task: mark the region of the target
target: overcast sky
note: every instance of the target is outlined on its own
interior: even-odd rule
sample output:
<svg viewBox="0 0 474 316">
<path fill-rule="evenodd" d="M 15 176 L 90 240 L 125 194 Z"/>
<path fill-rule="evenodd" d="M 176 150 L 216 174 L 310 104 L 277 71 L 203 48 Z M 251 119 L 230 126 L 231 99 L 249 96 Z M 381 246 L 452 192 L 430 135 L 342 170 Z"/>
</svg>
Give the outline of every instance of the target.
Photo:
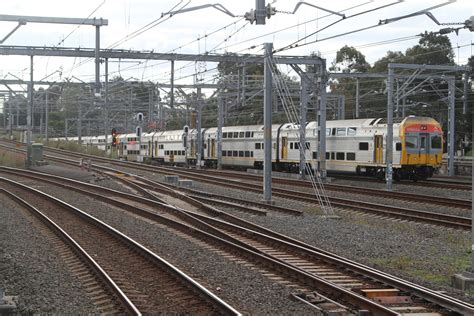
<svg viewBox="0 0 474 316">
<path fill-rule="evenodd" d="M 159 19 L 162 23 L 113 48 L 140 50 L 152 50 L 156 52 L 201 53 L 208 51 L 215 53 L 235 52 L 244 53 L 259 53 L 263 42 L 273 42 L 275 48 L 281 48 L 318 30 L 340 19 L 337 15 L 331 15 L 321 10 L 302 5 L 295 14 L 279 12 L 263 25 L 250 24 L 240 17 L 231 17 L 212 8 L 179 14 L 167 19 Z M 89 16 L 108 19 L 109 25 L 101 28 L 101 46 L 106 49 L 143 26 L 160 18 L 162 13 L 174 8 L 191 7 L 211 3 L 219 3 L 235 15 L 242 15 L 255 6 L 255 0 L 222 0 L 218 1 L 202 0 L 185 1 L 173 0 L 86 0 L 76 1 L 54 0 L 17 0 L 13 1 L 2 1 L 2 14 L 85 18 Z M 331 64 L 337 50 L 346 44 L 359 49 L 371 63 L 384 56 L 387 50 L 398 50 L 403 51 L 419 42 L 414 36 L 426 31 L 436 31 L 446 26 L 439 26 L 425 15 L 411 18 L 352 34 L 318 42 L 282 52 L 289 55 L 305 55 L 318 51 Z M 95 29 L 90 26 L 77 27 L 70 25 L 28 24 L 19 28 L 3 45 L 59 46 L 64 47 L 95 47 Z M 408 14 L 449 1 L 408 0 L 398 4 L 345 20 L 303 40 L 302 44 L 362 28 L 377 25 L 379 21 Z M 35 80 L 39 80 L 53 73 L 47 80 L 59 80 L 73 76 L 85 81 L 92 81 L 94 77 L 94 63 L 90 61 L 78 67 L 82 60 L 77 58 L 35 57 Z M 111 76 L 120 75 L 125 79 L 132 78 L 163 82 L 169 81 L 169 63 L 157 61 L 138 62 L 123 61 L 110 63 Z M 347 16 L 395 2 L 382 0 L 330 1 L 305 1 L 333 11 L 343 11 Z M 463 22 L 474 14 L 472 0 L 460 0 L 431 11 L 440 23 Z M 7 78 L 19 77 L 26 80 L 29 76 L 29 57 L 0 56 L 0 77 Z M 473 33 L 465 29 L 458 34 L 448 34 L 454 48 L 456 62 L 464 65 L 472 54 Z M 193 80 L 188 76 L 198 70 L 209 70 L 204 79 L 212 78 L 214 63 L 198 64 L 183 62 L 176 65 L 176 77 L 182 82 Z M 293 11 L 298 0 L 278 0 L 273 5 L 280 11 Z M 0 22 L 0 38 L 5 37 L 17 24 L 13 22 Z M 402 39 L 385 45 L 375 43 L 393 39 Z M 221 30 L 200 40 L 196 39 L 221 28 Z"/>
</svg>

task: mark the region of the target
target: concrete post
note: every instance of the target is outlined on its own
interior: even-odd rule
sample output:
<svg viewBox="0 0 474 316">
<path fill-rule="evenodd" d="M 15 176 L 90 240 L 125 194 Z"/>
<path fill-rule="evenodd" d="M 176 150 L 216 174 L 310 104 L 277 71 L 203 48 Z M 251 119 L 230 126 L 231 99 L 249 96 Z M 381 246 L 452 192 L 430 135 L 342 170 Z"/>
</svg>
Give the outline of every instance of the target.
<svg viewBox="0 0 474 316">
<path fill-rule="evenodd" d="M 264 67 L 264 167 L 264 186 L 263 190 L 264 196 L 264 201 L 271 204 L 272 198 L 272 185 L 271 181 L 272 173 L 272 57 L 273 43 L 264 43 L 265 50 Z"/>
<path fill-rule="evenodd" d="M 202 155 L 203 151 L 202 144 L 202 130 L 201 132 L 202 126 L 201 128 L 202 120 L 201 122 L 202 116 L 201 93 L 201 87 L 197 87 L 197 102 L 196 106 L 197 114 L 197 160 L 196 165 L 197 169 L 200 169 L 201 165 Z"/>
<path fill-rule="evenodd" d="M 224 102 L 225 102 L 223 97 L 219 95 L 218 100 L 218 120 L 217 141 L 217 169 L 220 170 L 222 169 L 222 130 L 224 117 L 223 112 Z"/>
<path fill-rule="evenodd" d="M 394 103 L 393 96 L 394 74 L 394 69 L 389 66 L 388 72 L 387 91 L 387 95 L 388 99 L 387 106 L 387 125 L 386 148 L 386 186 L 387 190 L 392 191 L 393 171 L 393 107 Z"/>
<path fill-rule="evenodd" d="M 306 131 L 307 111 L 309 96 L 309 88 L 310 82 L 308 82 L 307 75 L 302 74 L 301 79 L 300 114 L 300 155 L 299 174 L 301 179 L 305 179 L 305 170 L 306 162 L 305 158 L 306 146 Z"/>
<path fill-rule="evenodd" d="M 357 76 L 356 81 L 356 101 L 355 108 L 356 106 L 355 113 L 355 118 L 359 118 L 360 104 L 360 100 L 359 83 L 359 79 Z"/>
<path fill-rule="evenodd" d="M 448 145 L 447 143 L 448 149 L 448 176 L 454 176 L 454 166 L 455 144 L 455 83 L 454 79 L 450 79 L 448 83 L 449 87 L 448 96 L 449 104 L 448 109 L 448 138 L 447 136 Z"/>
</svg>

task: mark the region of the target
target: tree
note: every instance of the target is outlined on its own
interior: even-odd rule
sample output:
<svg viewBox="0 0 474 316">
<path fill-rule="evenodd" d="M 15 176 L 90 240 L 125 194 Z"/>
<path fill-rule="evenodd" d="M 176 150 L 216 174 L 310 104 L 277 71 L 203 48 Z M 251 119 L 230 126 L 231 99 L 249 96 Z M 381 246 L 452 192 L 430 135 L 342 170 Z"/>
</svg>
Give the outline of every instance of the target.
<svg viewBox="0 0 474 316">
<path fill-rule="evenodd" d="M 454 55 L 451 43 L 449 39 L 446 35 L 441 35 L 434 33 L 424 33 L 419 41 L 419 44 L 406 50 L 405 54 L 407 62 L 412 63 L 419 64 L 442 65 L 454 65 Z"/>
<path fill-rule="evenodd" d="M 371 68 L 369 63 L 367 63 L 364 55 L 359 51 L 353 47 L 350 47 L 346 45 L 339 50 L 336 55 L 336 59 L 335 60 L 330 68 L 331 71 L 348 73 L 359 72 L 367 72 Z"/>
</svg>

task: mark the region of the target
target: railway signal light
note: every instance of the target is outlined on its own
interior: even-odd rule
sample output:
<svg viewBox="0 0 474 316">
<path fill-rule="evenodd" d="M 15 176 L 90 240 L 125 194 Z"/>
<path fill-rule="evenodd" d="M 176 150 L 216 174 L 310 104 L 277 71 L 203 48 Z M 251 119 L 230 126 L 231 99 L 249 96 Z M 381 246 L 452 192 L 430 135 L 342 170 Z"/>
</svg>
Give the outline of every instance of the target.
<svg viewBox="0 0 474 316">
<path fill-rule="evenodd" d="M 115 128 L 113 128 L 112 131 L 112 145 L 114 148 L 117 144 L 117 133 Z"/>
</svg>

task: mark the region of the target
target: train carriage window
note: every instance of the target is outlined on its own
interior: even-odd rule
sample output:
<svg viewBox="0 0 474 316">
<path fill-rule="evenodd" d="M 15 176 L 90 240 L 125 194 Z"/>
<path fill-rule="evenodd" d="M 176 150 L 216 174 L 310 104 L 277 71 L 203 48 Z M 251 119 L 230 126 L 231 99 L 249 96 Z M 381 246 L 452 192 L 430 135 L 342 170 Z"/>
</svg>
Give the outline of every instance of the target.
<svg viewBox="0 0 474 316">
<path fill-rule="evenodd" d="M 225 157 L 227 156 L 227 151 L 222 151 L 222 156 Z"/>
<path fill-rule="evenodd" d="M 239 138 L 244 138 L 245 136 L 245 132 L 239 132 Z"/>
<path fill-rule="evenodd" d="M 250 157 L 250 151 L 245 151 L 244 153 L 245 157 Z"/>
<path fill-rule="evenodd" d="M 290 145 L 290 149 L 292 150 L 294 146 L 293 147 L 293 142 L 291 142 Z"/>
<path fill-rule="evenodd" d="M 312 159 L 317 159 L 318 157 L 318 156 L 316 151 L 313 151 L 312 154 Z"/>
<path fill-rule="evenodd" d="M 431 148 L 434 149 L 441 149 L 442 147 L 442 138 L 438 135 L 432 135 L 431 138 Z"/>
<path fill-rule="evenodd" d="M 402 149 L 402 144 L 399 142 L 397 142 L 396 145 L 396 151 L 401 151 Z"/>
<path fill-rule="evenodd" d="M 345 160 L 345 153 L 343 152 L 337 152 L 336 155 L 336 160 Z"/>
<path fill-rule="evenodd" d="M 227 154 L 227 156 L 232 157 L 232 151 L 228 151 Z"/>
<path fill-rule="evenodd" d="M 359 150 L 369 150 L 369 146 L 368 142 L 360 142 L 359 145 Z"/>
<path fill-rule="evenodd" d="M 354 161 L 356 160 L 355 158 L 356 154 L 352 152 L 348 152 L 347 154 L 346 152 L 346 160 L 350 161 Z"/>
<path fill-rule="evenodd" d="M 356 132 L 357 128 L 355 127 L 349 127 L 347 131 L 347 135 L 350 136 L 355 136 L 356 134 Z"/>
<path fill-rule="evenodd" d="M 331 132 L 331 128 L 326 128 L 326 136 L 330 136 Z M 317 135 L 317 131 L 315 128 L 315 135 Z"/>
<path fill-rule="evenodd" d="M 255 143 L 255 149 L 261 149 L 261 143 Z"/>
<path fill-rule="evenodd" d="M 261 148 L 263 151 L 264 147 L 264 143 L 261 143 Z"/>
<path fill-rule="evenodd" d="M 306 142 L 305 144 L 306 150 L 309 150 L 311 146 L 310 147 L 310 142 Z"/>
<path fill-rule="evenodd" d="M 332 128 L 332 132 L 331 135 L 334 136 L 336 135 L 336 128 Z"/>
<path fill-rule="evenodd" d="M 295 142 L 294 144 L 294 148 L 295 150 L 299 150 L 300 147 L 298 142 Z"/>
<path fill-rule="evenodd" d="M 346 128 L 337 128 L 337 136 L 346 136 Z"/>
<path fill-rule="evenodd" d="M 223 132 L 222 137 L 223 138 L 227 138 L 227 132 Z"/>
<path fill-rule="evenodd" d="M 245 138 L 250 138 L 251 136 L 251 132 L 247 131 L 246 133 L 245 131 Z"/>
<path fill-rule="evenodd" d="M 233 151 L 233 155 L 231 156 L 238 157 L 238 151 Z"/>
<path fill-rule="evenodd" d="M 234 132 L 233 134 L 233 138 L 238 138 L 239 132 Z"/>
<path fill-rule="evenodd" d="M 233 138 L 233 132 L 228 132 L 228 138 Z"/>
<path fill-rule="evenodd" d="M 331 152 L 331 160 L 335 160 L 335 152 Z"/>
<path fill-rule="evenodd" d="M 418 137 L 416 136 L 407 136 L 405 139 L 405 144 L 406 148 L 418 148 Z"/>
<path fill-rule="evenodd" d="M 426 137 L 422 136 L 424 137 L 420 137 L 420 147 L 421 149 L 425 149 L 426 147 Z"/>
<path fill-rule="evenodd" d="M 326 152 L 326 160 L 329 160 L 330 158 L 330 153 L 328 152 Z"/>
<path fill-rule="evenodd" d="M 251 132 L 251 136 L 253 139 L 254 136 L 254 132 Z"/>
<path fill-rule="evenodd" d="M 169 155 L 169 151 L 167 149 L 165 152 L 165 155 Z"/>
<path fill-rule="evenodd" d="M 250 153 L 252 158 L 253 156 L 254 158 L 254 152 L 252 151 Z"/>
<path fill-rule="evenodd" d="M 244 157 L 244 151 L 239 151 L 239 157 Z"/>
</svg>

